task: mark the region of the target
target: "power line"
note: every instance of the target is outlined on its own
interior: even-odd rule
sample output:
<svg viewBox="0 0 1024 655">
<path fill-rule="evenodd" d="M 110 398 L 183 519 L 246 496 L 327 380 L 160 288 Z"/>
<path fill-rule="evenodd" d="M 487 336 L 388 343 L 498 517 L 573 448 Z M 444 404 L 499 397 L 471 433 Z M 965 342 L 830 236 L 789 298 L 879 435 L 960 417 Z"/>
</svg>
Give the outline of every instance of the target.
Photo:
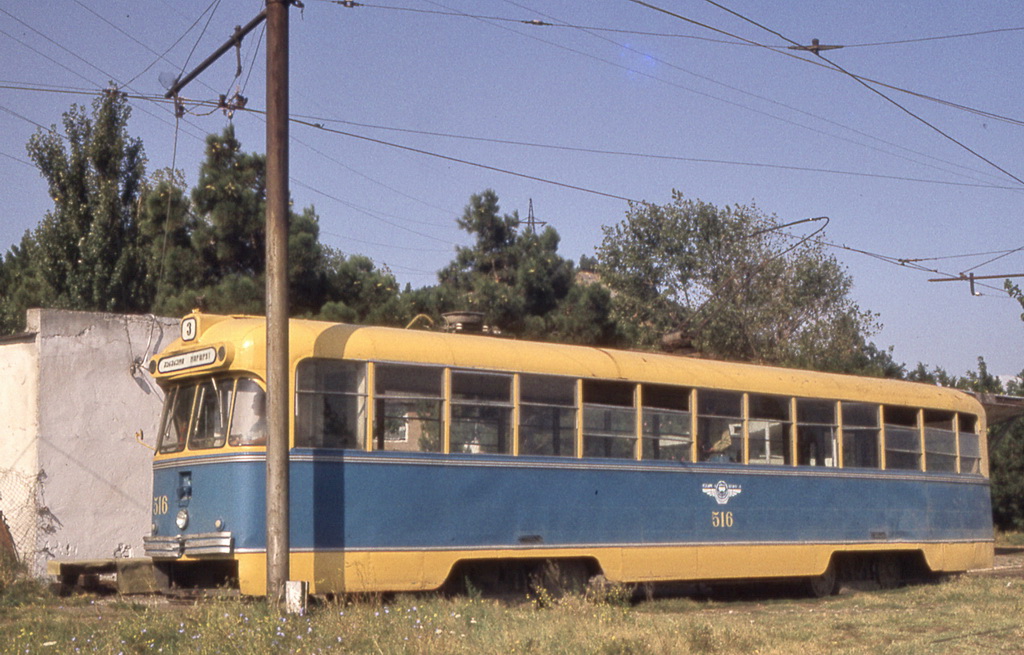
<svg viewBox="0 0 1024 655">
<path fill-rule="evenodd" d="M 557 48 L 607 64 L 689 92 L 709 98 L 832 138 L 854 144 L 956 175 L 953 171 L 922 162 L 866 144 L 831 133 L 717 96 L 675 83 L 639 70 L 557 43 L 529 34 L 514 31 L 509 28 L 498 25 L 498 27 Z M 639 51 L 632 47 L 596 34 L 591 35 L 623 48 L 632 51 L 665 65 L 708 82 L 785 108 L 817 119 L 895 148 L 966 170 L 988 174 L 966 166 L 908 148 L 860 131 L 806 111 L 732 86 L 681 67 L 675 64 Z M 784 53 L 802 63 L 812 63 L 828 70 L 835 70 L 822 64 Z M 486 19 L 461 12 L 450 11 L 444 13 L 472 18 L 486 22 Z M 511 0 L 504 0 L 509 4 L 527 11 L 534 10 Z M 554 21 L 560 20 L 541 12 L 537 14 Z M 749 44 L 767 48 L 769 47 L 749 40 Z M 979 178 L 969 176 L 970 180 Z M 937 100 L 946 104 L 954 104 Z"/>
<path fill-rule="evenodd" d="M 396 149 L 423 155 L 465 165 L 547 184 L 603 197 L 635 203 L 640 201 L 631 198 L 571 184 L 514 171 L 425 150 L 353 133 L 330 128 L 320 124 L 295 118 L 291 118 L 292 122 L 312 128 Z"/>
<path fill-rule="evenodd" d="M 633 47 L 596 34 L 591 35 L 619 47 L 633 52 L 702 80 L 822 121 L 892 147 L 965 170 L 990 175 L 989 173 L 981 171 L 897 144 L 812 113 L 736 87 L 681 67 L 673 63 L 637 50 Z M 729 100 L 670 82 L 666 80 L 578 50 L 531 35 L 523 34 L 529 38 L 562 49 L 614 66 L 622 68 L 656 81 L 674 86 L 695 94 L 714 99 L 812 132 L 867 148 L 956 175 L 953 171 L 919 161 L 866 144 L 834 134 Z M 828 70 L 835 70 L 822 64 L 784 53 L 803 63 L 812 63 Z M 511 0 L 504 1 L 528 12 L 532 9 Z M 949 105 L 955 104 L 908 91 L 906 92 Z M 552 20 L 558 20 L 542 12 L 541 15 Z M 751 41 L 747 45 L 767 46 Z M 956 106 L 969 111 L 969 107 Z M 996 179 L 1003 178 L 992 175 Z"/>
<path fill-rule="evenodd" d="M 418 135 L 533 148 L 601 155 L 630 157 L 647 159 L 740 166 L 810 172 L 945 185 L 1006 190 L 1019 190 L 1018 186 L 1003 186 L 980 183 L 958 182 L 834 169 L 809 166 L 804 166 L 707 158 L 686 157 L 682 156 L 591 148 L 487 137 L 472 136 L 363 123 L 338 119 L 305 115 L 296 115 L 295 117 L 319 123 L 338 123 L 358 127 Z"/>
<path fill-rule="evenodd" d="M 1024 186 L 1023 180 L 973 149 L 907 108 L 839 65 L 826 58 L 820 52 L 815 55 L 827 63 L 832 67 L 853 79 L 870 91 L 874 93 L 951 142 L 1003 173 L 1010 178 Z M 794 45 L 801 45 L 776 31 L 761 24 L 713 0 L 703 0 L 720 9 L 778 37 Z M 652 8 L 656 7 L 640 0 L 628 0 L 635 3 Z M 658 8 L 659 12 L 665 10 Z"/>
<path fill-rule="evenodd" d="M 868 47 L 906 44 L 940 40 L 970 37 L 1000 33 L 1024 31 L 1024 27 L 1012 27 L 1010 28 L 1000 28 L 964 33 L 926 37 L 922 37 L 898 40 L 869 43 L 862 43 L 846 44 L 842 47 L 848 48 L 859 47 Z"/>
</svg>

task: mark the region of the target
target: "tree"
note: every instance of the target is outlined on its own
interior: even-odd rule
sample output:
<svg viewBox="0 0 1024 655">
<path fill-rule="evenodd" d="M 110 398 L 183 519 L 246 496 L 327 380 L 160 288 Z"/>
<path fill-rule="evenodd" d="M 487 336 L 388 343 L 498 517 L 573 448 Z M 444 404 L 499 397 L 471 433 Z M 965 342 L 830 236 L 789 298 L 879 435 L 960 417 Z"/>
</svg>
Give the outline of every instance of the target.
<svg viewBox="0 0 1024 655">
<path fill-rule="evenodd" d="M 777 220 L 753 207 L 718 207 L 674 193 L 671 204 L 633 204 L 622 222 L 604 229 L 604 239 L 598 249 L 598 273 L 613 295 L 613 314 L 636 344 L 650 346 L 661 343 L 687 345 L 708 356 L 835 371 L 861 371 L 869 369 L 891 374 L 901 370 L 887 354 L 866 341 L 878 328 L 873 314 L 861 310 L 850 296 L 852 280 L 834 258 L 824 253 L 821 244 L 808 240 L 796 241 L 781 232 Z"/>
<path fill-rule="evenodd" d="M 145 175 L 145 156 L 141 140 L 128 136 L 127 125 L 131 111 L 124 94 L 109 89 L 93 102 L 91 115 L 76 104 L 63 117 L 63 135 L 54 127 L 34 133 L 27 146 L 28 154 L 46 180 L 54 206 L 8 262 L 23 283 L 18 289 L 27 304 L 100 311 L 139 311 L 147 305 L 143 284 L 142 263 L 137 245 L 139 200 Z"/>
<path fill-rule="evenodd" d="M 413 293 L 413 306 L 422 312 L 435 313 L 457 310 L 476 310 L 484 313 L 486 322 L 497 326 L 506 333 L 524 337 L 573 342 L 608 343 L 618 335 L 607 312 L 609 307 L 607 291 L 602 288 L 576 289 L 576 272 L 573 263 L 557 254 L 561 237 L 550 225 L 538 234 L 532 230 L 521 230 L 517 213 L 501 215 L 496 193 L 491 189 L 479 194 L 473 195 L 458 222 L 459 227 L 475 237 L 474 245 L 457 248 L 455 260 L 439 273 L 439 286 Z"/>
</svg>

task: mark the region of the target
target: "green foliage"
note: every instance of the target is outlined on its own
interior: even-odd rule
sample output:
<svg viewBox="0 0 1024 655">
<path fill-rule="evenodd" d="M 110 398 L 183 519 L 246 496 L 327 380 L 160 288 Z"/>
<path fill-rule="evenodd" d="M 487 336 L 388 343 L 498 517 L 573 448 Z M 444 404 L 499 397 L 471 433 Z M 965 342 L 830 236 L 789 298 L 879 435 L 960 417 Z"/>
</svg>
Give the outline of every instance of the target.
<svg viewBox="0 0 1024 655">
<path fill-rule="evenodd" d="M 487 323 L 500 327 L 503 332 L 530 338 L 581 343 L 612 343 L 619 336 L 608 314 L 609 293 L 601 287 L 581 288 L 576 284 L 576 272 L 572 262 L 557 255 L 560 238 L 554 228 L 548 227 L 538 234 L 531 230 L 521 230 L 517 214 L 501 215 L 497 196 L 493 190 L 488 190 L 472 197 L 457 225 L 476 238 L 472 246 L 457 248 L 455 260 L 438 274 L 440 283 L 437 287 L 412 293 L 412 304 L 419 312 L 433 314 L 456 310 L 473 310 L 483 312 Z"/>
<path fill-rule="evenodd" d="M 1024 293 L 1019 286 L 1014 284 L 1008 279 L 1004 281 L 1004 288 L 1010 297 L 1019 302 L 1023 310 L 1024 308 Z M 1024 321 L 1024 312 L 1021 315 L 1021 320 Z"/>
<path fill-rule="evenodd" d="M 200 169 L 197 186 L 189 192 L 179 171 L 159 171 L 146 180 L 142 142 L 128 135 L 129 107 L 124 95 L 110 90 L 94 101 L 91 115 L 75 105 L 64 116 L 64 135 L 55 128 L 35 134 L 28 144 L 29 153 L 47 181 L 54 205 L 33 233 L 29 233 L 0 260 L 0 331 L 7 334 L 23 328 L 26 308 L 41 307 L 182 315 L 197 307 L 219 313 L 263 313 L 265 288 L 265 157 L 244 152 L 231 127 L 207 138 L 206 157 Z M 289 280 L 292 314 L 398 324 L 408 313 L 400 301 L 396 283 L 389 271 L 378 271 L 366 257 L 346 258 L 319 243 L 319 219 L 312 207 L 291 215 L 289 223 Z"/>
<path fill-rule="evenodd" d="M 141 141 L 127 135 L 130 108 L 124 95 L 109 89 L 93 102 L 91 113 L 76 104 L 63 116 L 63 133 L 55 126 L 32 135 L 26 149 L 45 180 L 54 205 L 33 232 L 7 254 L 0 269 L 0 287 L 4 300 L 0 315 L 0 325 L 6 333 L 23 327 L 24 310 L 32 305 L 102 311 L 139 311 L 147 305 L 143 257 L 139 247 L 139 207 L 145 172 L 145 156 Z"/>
<path fill-rule="evenodd" d="M 622 222 L 604 229 L 604 239 L 598 250 L 598 271 L 613 295 L 613 317 L 619 320 L 633 342 L 652 347 L 668 335 L 708 356 L 762 362 L 822 370 L 896 372 L 891 357 L 866 342 L 878 330 L 874 315 L 861 310 L 850 297 L 852 281 L 835 259 L 825 253 L 817 242 L 806 240 L 794 243 L 780 235 L 777 220 L 753 207 L 718 207 L 674 193 L 672 202 L 665 205 L 633 204 Z"/>
<path fill-rule="evenodd" d="M 989 432 L 990 454 L 990 476 L 992 487 L 993 519 L 997 527 L 1006 530 L 1024 530 L 1024 418 L 1018 418 L 1007 423 L 991 427 Z"/>
</svg>

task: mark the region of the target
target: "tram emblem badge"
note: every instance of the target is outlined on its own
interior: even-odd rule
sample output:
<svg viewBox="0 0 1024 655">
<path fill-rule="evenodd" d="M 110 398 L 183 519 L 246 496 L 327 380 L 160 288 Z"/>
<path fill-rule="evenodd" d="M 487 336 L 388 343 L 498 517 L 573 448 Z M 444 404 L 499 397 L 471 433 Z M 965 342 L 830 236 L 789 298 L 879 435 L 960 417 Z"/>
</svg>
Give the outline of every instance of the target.
<svg viewBox="0 0 1024 655">
<path fill-rule="evenodd" d="M 714 498 L 718 505 L 724 505 L 728 503 L 731 498 L 741 493 L 742 489 L 740 484 L 729 484 L 724 481 L 720 481 L 716 483 L 704 483 L 702 486 L 703 493 Z"/>
</svg>

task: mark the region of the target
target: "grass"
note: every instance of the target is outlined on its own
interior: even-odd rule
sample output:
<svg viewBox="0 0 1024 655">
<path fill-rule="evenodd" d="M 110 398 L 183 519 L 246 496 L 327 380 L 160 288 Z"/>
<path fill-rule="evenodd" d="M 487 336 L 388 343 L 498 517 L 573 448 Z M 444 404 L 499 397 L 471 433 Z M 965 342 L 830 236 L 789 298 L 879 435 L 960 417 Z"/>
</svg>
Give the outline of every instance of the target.
<svg viewBox="0 0 1024 655">
<path fill-rule="evenodd" d="M 79 596 L 64 599 L 9 587 L 2 597 L 17 595 L 21 601 L 0 604 L 0 641 L 4 653 L 319 653 L 448 654 L 509 653 L 621 655 L 695 653 L 703 654 L 878 653 L 891 654 L 1020 652 L 1024 637 L 1020 617 L 1024 611 L 1024 578 L 961 577 L 939 584 L 909 587 L 885 592 L 855 592 L 817 601 L 785 596 L 763 596 L 753 600 L 658 599 L 633 605 L 569 596 L 562 599 L 503 601 L 464 597 L 408 596 L 352 602 L 325 602 L 313 605 L 307 615 L 282 617 L 261 601 L 219 600 L 184 606 L 157 599 Z"/>
</svg>

